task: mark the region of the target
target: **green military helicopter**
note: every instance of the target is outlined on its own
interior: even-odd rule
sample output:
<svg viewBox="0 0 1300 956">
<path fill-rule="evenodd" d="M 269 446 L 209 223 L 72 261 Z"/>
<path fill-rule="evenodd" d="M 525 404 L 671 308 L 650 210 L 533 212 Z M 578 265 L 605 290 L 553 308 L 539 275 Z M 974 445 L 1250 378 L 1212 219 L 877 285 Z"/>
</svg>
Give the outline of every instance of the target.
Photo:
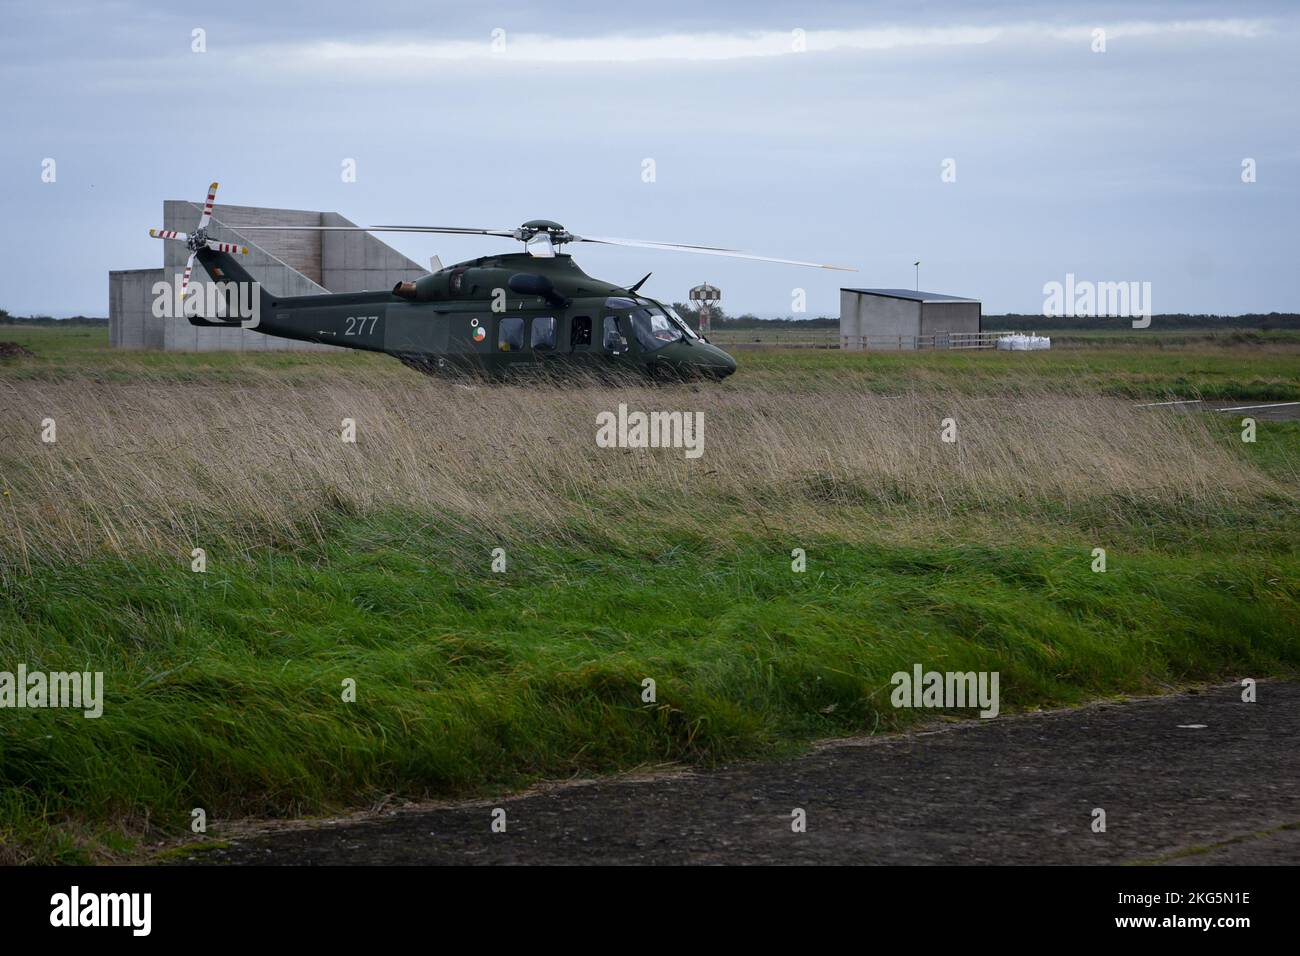
<svg viewBox="0 0 1300 956">
<path fill-rule="evenodd" d="M 385 291 L 278 297 L 265 292 L 231 254 L 248 252 L 248 248 L 207 238 L 218 184 L 212 183 L 195 233 L 150 229 L 150 236 L 187 242 L 190 252 L 179 294 L 184 304 L 195 260 L 228 292 L 243 286 L 240 300 L 250 306 L 237 317 L 201 317 L 184 310 L 193 325 L 249 328 L 268 335 L 386 353 L 424 374 L 473 373 L 496 378 L 518 373 L 629 370 L 660 378 L 724 378 L 736 370 L 736 360 L 693 330 L 673 308 L 638 293 L 650 275 L 627 287 L 588 276 L 560 247 L 581 242 L 724 256 L 845 271 L 844 267 L 759 256 L 725 248 L 575 235 L 553 220 L 532 220 L 512 230 L 427 226 L 240 226 L 237 232 L 298 230 L 429 233 L 502 237 L 523 241 L 525 252 L 470 259 Z"/>
</svg>

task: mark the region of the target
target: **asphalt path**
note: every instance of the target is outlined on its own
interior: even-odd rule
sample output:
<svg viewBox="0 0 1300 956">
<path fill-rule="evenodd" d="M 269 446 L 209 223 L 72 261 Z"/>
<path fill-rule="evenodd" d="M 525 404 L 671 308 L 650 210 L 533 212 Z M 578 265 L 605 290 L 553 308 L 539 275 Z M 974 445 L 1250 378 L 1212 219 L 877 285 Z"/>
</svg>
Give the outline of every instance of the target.
<svg viewBox="0 0 1300 956">
<path fill-rule="evenodd" d="M 914 732 L 826 742 L 804 756 L 779 762 L 737 764 L 699 773 L 678 770 L 557 785 L 495 800 L 415 806 L 365 816 L 250 832 L 177 862 L 220 864 L 620 864 L 1295 864 L 1300 855 L 1300 682 L 1260 682 L 1255 703 L 1244 702 L 1238 684 L 1161 697 L 1096 704 L 1077 709 L 926 724 Z M 803 810 L 807 829 L 795 833 L 795 810 Z M 1096 830 L 1097 810 L 1104 811 L 1105 831 Z"/>
<path fill-rule="evenodd" d="M 1235 415 L 1269 421 L 1295 420 L 1300 419 L 1300 401 L 1273 402 L 1178 400 L 1161 402 L 1138 404 L 1139 408 L 1164 408 L 1170 410 Z"/>
</svg>

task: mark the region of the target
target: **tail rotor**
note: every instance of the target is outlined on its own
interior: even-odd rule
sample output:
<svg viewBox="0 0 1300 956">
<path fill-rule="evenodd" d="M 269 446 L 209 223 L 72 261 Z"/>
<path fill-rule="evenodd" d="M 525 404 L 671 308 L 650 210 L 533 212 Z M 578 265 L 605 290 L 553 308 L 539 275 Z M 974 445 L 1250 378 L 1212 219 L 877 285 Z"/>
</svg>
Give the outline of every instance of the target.
<svg viewBox="0 0 1300 956">
<path fill-rule="evenodd" d="M 187 296 L 190 279 L 198 250 L 205 248 L 218 252 L 248 255 L 248 247 L 212 240 L 207 237 L 207 228 L 211 220 L 218 184 L 214 181 L 210 186 L 197 228 L 194 232 L 189 234 L 172 230 L 150 229 L 150 235 L 155 238 L 185 242 L 190 251 L 181 283 L 181 301 Z"/>
</svg>

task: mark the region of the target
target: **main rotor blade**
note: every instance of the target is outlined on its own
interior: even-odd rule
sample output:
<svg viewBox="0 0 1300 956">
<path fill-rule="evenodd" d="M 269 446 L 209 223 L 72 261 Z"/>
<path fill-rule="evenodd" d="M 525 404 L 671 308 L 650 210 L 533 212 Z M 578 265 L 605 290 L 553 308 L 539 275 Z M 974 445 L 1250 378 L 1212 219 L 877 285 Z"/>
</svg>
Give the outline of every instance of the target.
<svg viewBox="0 0 1300 956">
<path fill-rule="evenodd" d="M 487 235 L 515 238 L 516 230 L 504 230 L 452 227 L 380 225 L 376 226 L 313 226 L 293 225 L 271 226 L 242 226 L 230 225 L 229 228 L 237 232 L 258 231 L 339 231 L 384 232 L 437 233 L 446 234 Z"/>
<path fill-rule="evenodd" d="M 217 189 L 219 184 L 213 181 L 210 185 L 208 194 L 202 212 L 197 231 L 203 230 L 208 224 L 211 218 Z"/>
<path fill-rule="evenodd" d="M 572 242 L 590 242 L 638 247 L 662 249 L 678 249 L 682 250 L 736 253 L 740 251 L 729 247 L 717 247 L 693 244 L 671 243 L 649 240 L 632 240 L 607 237 L 574 236 Z"/>
<path fill-rule="evenodd" d="M 855 268 L 757 255 L 729 248 L 679 243 L 672 243 L 604 237 L 571 235 L 567 238 L 552 237 L 557 244 L 568 242 L 585 242 L 668 251 L 687 252 L 842 271 L 859 271 Z M 485 235 L 519 239 L 523 238 L 518 229 L 491 229 L 456 227 L 397 225 L 357 226 L 312 226 L 294 225 L 272 226 L 233 226 L 229 227 L 237 232 L 260 231 L 319 231 L 396 232 L 442 234 Z"/>
<path fill-rule="evenodd" d="M 149 234 L 153 237 L 163 239 L 169 239 L 187 242 L 189 238 L 188 234 L 172 230 L 164 230 L 150 229 Z"/>
<path fill-rule="evenodd" d="M 842 271 L 859 271 L 854 268 L 803 261 L 763 256 L 717 247 L 600 237 L 583 236 L 574 237 L 574 241 L 653 249 L 664 251 L 676 251 L 753 260 Z"/>
</svg>

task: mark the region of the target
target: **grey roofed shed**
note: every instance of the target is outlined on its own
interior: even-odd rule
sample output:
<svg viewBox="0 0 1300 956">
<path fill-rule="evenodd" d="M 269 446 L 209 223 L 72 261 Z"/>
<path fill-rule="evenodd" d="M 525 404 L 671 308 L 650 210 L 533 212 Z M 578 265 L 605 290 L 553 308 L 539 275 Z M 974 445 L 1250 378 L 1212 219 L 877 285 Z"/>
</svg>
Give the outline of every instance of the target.
<svg viewBox="0 0 1300 956">
<path fill-rule="evenodd" d="M 982 303 L 978 299 L 917 290 L 841 288 L 840 340 L 842 349 L 914 349 L 920 347 L 949 347 L 949 333 L 976 333 L 981 331 Z"/>
</svg>

